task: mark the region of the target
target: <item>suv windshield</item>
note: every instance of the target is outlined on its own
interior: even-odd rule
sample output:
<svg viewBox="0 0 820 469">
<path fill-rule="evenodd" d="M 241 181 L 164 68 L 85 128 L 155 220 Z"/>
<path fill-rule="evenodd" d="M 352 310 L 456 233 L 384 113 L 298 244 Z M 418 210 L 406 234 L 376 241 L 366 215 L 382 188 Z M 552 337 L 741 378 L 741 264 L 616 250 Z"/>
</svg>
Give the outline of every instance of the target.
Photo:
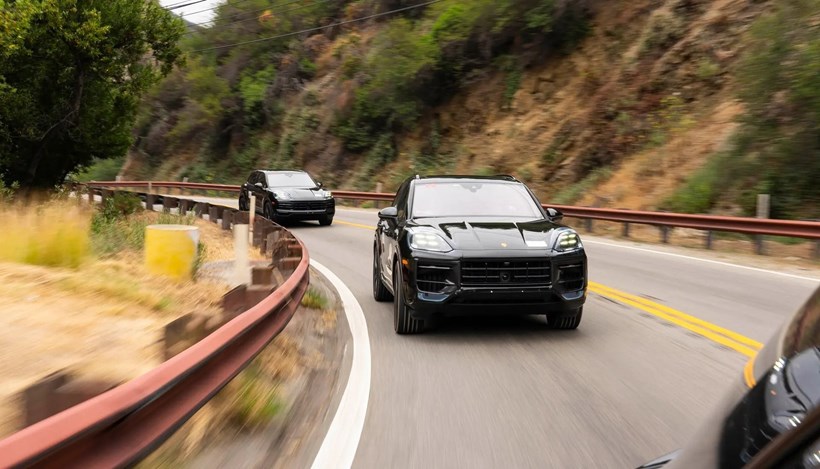
<svg viewBox="0 0 820 469">
<path fill-rule="evenodd" d="M 477 217 L 513 217 L 542 218 L 542 213 L 533 198 L 523 185 L 505 182 L 488 181 L 474 182 L 420 182 L 416 184 L 413 196 L 412 213 L 413 218 L 462 216 Z"/>
<path fill-rule="evenodd" d="M 268 186 L 273 188 L 280 187 L 315 187 L 316 184 L 311 177 L 304 173 L 268 173 L 266 175 Z"/>
</svg>

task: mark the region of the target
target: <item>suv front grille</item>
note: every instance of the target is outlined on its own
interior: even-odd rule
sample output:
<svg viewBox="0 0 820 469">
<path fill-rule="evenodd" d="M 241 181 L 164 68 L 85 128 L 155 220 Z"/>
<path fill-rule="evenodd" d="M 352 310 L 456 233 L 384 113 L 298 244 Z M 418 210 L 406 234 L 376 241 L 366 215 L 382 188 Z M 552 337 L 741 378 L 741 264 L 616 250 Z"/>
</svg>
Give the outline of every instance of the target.
<svg viewBox="0 0 820 469">
<path fill-rule="evenodd" d="M 278 203 L 278 208 L 284 210 L 306 211 L 309 210 L 324 210 L 327 206 L 327 201 L 321 200 L 317 201 L 283 201 Z"/>
<path fill-rule="evenodd" d="M 451 279 L 452 267 L 444 265 L 437 265 L 422 263 L 418 263 L 416 270 L 416 284 L 419 291 L 430 293 L 441 293 L 449 286 L 454 285 Z"/>
<path fill-rule="evenodd" d="M 551 281 L 551 268 L 549 260 L 463 260 L 461 268 L 461 285 L 467 287 L 545 287 L 549 286 Z"/>
</svg>

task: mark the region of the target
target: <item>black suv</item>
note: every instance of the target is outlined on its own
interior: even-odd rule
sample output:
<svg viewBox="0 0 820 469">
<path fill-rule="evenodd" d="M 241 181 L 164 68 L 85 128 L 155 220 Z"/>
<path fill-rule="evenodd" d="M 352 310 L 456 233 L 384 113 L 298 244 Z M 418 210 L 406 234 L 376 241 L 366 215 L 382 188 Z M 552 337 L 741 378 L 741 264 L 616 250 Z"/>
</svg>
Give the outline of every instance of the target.
<svg viewBox="0 0 820 469">
<path fill-rule="evenodd" d="M 241 186 L 239 198 L 239 209 L 245 211 L 250 210 L 250 198 L 252 194 L 256 199 L 256 211 L 261 213 L 268 219 L 280 222 L 290 220 L 317 220 L 322 226 L 331 225 L 335 214 L 335 202 L 330 191 L 323 190 L 321 183 L 314 181 L 305 171 L 252 171 L 246 183 Z"/>
<path fill-rule="evenodd" d="M 373 267 L 373 290 L 376 301 L 394 300 L 394 330 L 400 334 L 422 332 L 426 321 L 436 315 L 456 313 L 498 312 L 508 314 L 546 314 L 548 326 L 559 329 L 576 329 L 580 323 L 587 285 L 587 260 L 581 240 L 576 232 L 560 223 L 562 216 L 556 209 L 544 209 L 526 186 L 511 176 L 476 177 L 472 176 L 414 176 L 401 185 L 391 206 L 380 211 L 375 235 Z"/>
<path fill-rule="evenodd" d="M 692 441 L 682 449 L 643 465 L 638 469 L 741 468 L 768 468 L 799 469 L 820 468 L 820 287 L 803 306 L 785 322 L 764 347 L 749 361 L 729 392 L 696 432 Z"/>
</svg>

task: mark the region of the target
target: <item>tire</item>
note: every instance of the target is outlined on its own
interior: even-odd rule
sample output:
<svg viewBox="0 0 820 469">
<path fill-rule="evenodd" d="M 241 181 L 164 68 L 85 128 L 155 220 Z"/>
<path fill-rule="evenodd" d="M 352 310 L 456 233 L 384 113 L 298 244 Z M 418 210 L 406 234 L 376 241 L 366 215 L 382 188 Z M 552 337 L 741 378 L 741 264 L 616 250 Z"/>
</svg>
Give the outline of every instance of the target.
<svg viewBox="0 0 820 469">
<path fill-rule="evenodd" d="M 393 300 L 393 296 L 384 284 L 381 278 L 381 273 L 378 258 L 378 251 L 374 243 L 374 247 L 373 276 L 373 294 L 375 301 L 382 302 Z"/>
<path fill-rule="evenodd" d="M 393 281 L 394 285 L 394 329 L 396 333 L 401 335 L 422 333 L 424 326 L 424 321 L 412 318 L 411 314 L 412 309 L 407 306 L 404 300 L 403 290 L 401 287 L 401 270 L 400 265 L 397 261 L 394 267 Z"/>
<path fill-rule="evenodd" d="M 239 198 L 238 205 L 239 210 L 242 211 L 249 211 L 249 202 L 247 198 L 244 194 L 241 194 Z"/>
<path fill-rule="evenodd" d="M 264 203 L 263 208 L 263 216 L 269 220 L 271 221 L 275 221 L 275 215 L 272 203 L 268 200 L 267 199 Z"/>
<path fill-rule="evenodd" d="M 549 328 L 559 330 L 572 330 L 577 329 L 580 324 L 582 318 L 583 308 L 579 308 L 575 314 L 571 315 L 558 316 L 552 317 L 547 314 L 547 323 Z"/>
<path fill-rule="evenodd" d="M 333 216 L 325 216 L 323 217 L 318 219 L 319 224 L 322 226 L 328 226 L 332 224 L 333 220 Z"/>
</svg>

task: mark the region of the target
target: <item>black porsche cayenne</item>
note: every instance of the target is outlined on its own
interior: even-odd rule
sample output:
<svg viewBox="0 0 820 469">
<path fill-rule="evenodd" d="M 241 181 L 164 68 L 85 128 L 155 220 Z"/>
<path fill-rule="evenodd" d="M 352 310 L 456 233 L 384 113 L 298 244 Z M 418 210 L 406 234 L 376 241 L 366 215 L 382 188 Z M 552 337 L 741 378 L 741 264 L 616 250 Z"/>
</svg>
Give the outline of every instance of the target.
<svg viewBox="0 0 820 469">
<path fill-rule="evenodd" d="M 553 209 L 544 209 L 526 186 L 511 176 L 446 176 L 416 177 L 407 180 L 401 185 L 391 206 L 380 211 L 374 241 L 373 282 L 374 298 L 379 301 L 394 300 L 394 329 L 399 334 L 422 332 L 428 320 L 437 315 L 490 312 L 509 314 L 545 314 L 550 327 L 560 329 L 576 329 L 580 323 L 587 285 L 587 259 L 579 236 L 575 231 L 561 224 L 561 213 Z"/>
<path fill-rule="evenodd" d="M 289 220 L 317 220 L 322 226 L 331 225 L 335 214 L 335 201 L 330 191 L 324 190 L 321 183 L 316 181 L 303 171 L 252 171 L 246 183 L 241 186 L 238 204 L 240 210 L 246 211 L 250 209 L 250 201 L 252 196 L 256 198 L 255 208 L 257 212 L 261 213 L 270 220 L 281 222 Z"/>
</svg>

